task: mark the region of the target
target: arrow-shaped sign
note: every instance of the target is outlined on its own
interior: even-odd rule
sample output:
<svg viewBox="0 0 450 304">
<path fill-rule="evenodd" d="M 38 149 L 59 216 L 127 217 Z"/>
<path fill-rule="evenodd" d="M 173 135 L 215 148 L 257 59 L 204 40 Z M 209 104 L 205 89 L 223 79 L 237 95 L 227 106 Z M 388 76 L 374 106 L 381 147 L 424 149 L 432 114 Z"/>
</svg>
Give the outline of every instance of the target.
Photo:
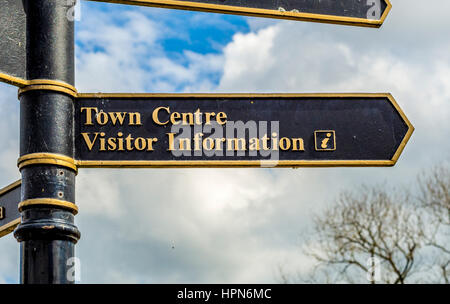
<svg viewBox="0 0 450 304">
<path fill-rule="evenodd" d="M 23 5 L 23 1 L 17 0 L 0 0 L 0 81 L 12 84 L 20 87 L 27 84 L 26 75 L 26 17 Z"/>
<path fill-rule="evenodd" d="M 14 183 L 0 190 L 0 238 L 12 232 L 15 228 L 20 222 L 20 214 L 18 208 L 20 202 L 21 190 L 21 180 L 19 180 Z"/>
<path fill-rule="evenodd" d="M 90 0 L 103 2 L 156 7 L 190 10 L 209 12 L 232 14 L 283 19 L 350 25 L 372 27 L 381 27 L 391 8 L 390 0 L 251 0 L 247 1 L 237 0 L 193 0 L 189 1 L 181 0 Z"/>
<path fill-rule="evenodd" d="M 194 0 L 190 1 L 178 0 L 90 0 L 103 2 L 180 9 L 263 17 L 340 24 L 373 27 L 381 27 L 391 7 L 389 0 L 260 0 L 247 1 L 237 0 Z M 30 84 L 26 74 L 26 46 L 27 42 L 26 33 L 26 15 L 22 0 L 0 0 L 0 81 L 22 87 Z"/>
<path fill-rule="evenodd" d="M 391 166 L 395 164 L 413 131 L 413 127 L 390 94 L 152 94 L 79 94 L 75 103 L 76 145 L 76 158 L 78 167 L 254 167 L 267 165 L 281 167 L 344 166 Z"/>
</svg>

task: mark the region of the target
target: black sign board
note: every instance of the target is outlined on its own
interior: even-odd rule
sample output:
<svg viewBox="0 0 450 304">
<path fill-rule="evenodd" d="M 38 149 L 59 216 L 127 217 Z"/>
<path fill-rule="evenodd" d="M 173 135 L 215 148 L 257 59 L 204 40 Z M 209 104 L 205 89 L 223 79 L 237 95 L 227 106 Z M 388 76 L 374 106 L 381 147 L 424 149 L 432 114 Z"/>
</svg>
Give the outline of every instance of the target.
<svg viewBox="0 0 450 304">
<path fill-rule="evenodd" d="M 15 228 L 20 222 L 20 215 L 18 207 L 20 201 L 21 193 L 21 180 L 20 180 L 0 190 L 0 238 L 12 232 Z"/>
<path fill-rule="evenodd" d="M 200 11 L 233 14 L 262 17 L 307 21 L 361 26 L 374 27 L 380 27 L 383 23 L 391 7 L 389 0 L 254 0 L 250 1 L 234 0 L 193 0 L 189 1 L 181 0 L 90 0 L 92 1 L 158 7 L 179 9 Z"/>
<path fill-rule="evenodd" d="M 26 17 L 23 5 L 23 1 L 19 0 L 0 0 L 0 81 L 6 82 L 18 86 L 23 86 L 27 83 L 26 80 Z"/>
<path fill-rule="evenodd" d="M 76 103 L 75 125 L 76 157 L 79 167 L 245 167 L 274 166 L 279 167 L 322 166 L 390 166 L 394 165 L 413 131 L 413 127 L 390 94 L 192 94 L 79 94 Z"/>
</svg>

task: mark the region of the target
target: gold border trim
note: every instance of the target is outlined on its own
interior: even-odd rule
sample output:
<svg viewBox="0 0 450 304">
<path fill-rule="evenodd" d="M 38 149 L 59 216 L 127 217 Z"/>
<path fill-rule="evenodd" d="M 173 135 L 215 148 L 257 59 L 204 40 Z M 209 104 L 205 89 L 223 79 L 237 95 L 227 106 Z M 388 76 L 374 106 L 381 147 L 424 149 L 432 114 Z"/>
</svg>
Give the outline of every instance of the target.
<svg viewBox="0 0 450 304">
<path fill-rule="evenodd" d="M 390 93 L 216 93 L 160 93 L 78 93 L 77 99 L 104 98 L 114 99 L 127 98 L 152 98 L 156 99 L 181 98 L 278 98 L 297 98 L 342 98 L 387 98 L 392 97 Z"/>
<path fill-rule="evenodd" d="M 3 73 L 0 73 L 0 81 L 4 82 L 5 83 L 19 87 L 23 87 L 27 85 L 28 83 L 28 81 L 19 77 L 11 76 L 7 74 Z"/>
<path fill-rule="evenodd" d="M 275 10 L 251 8 L 225 5 L 211 4 L 188 1 L 166 0 L 89 0 L 91 1 L 142 6 L 188 10 L 219 13 L 271 18 L 326 23 L 347 25 L 379 28 L 384 22 L 388 14 L 392 7 L 390 0 L 384 0 L 387 6 L 379 20 L 374 20 L 362 18 L 336 16 L 330 15 L 295 12 L 283 12 Z"/>
<path fill-rule="evenodd" d="M 273 167 L 381 167 L 387 167 L 395 165 L 402 152 L 413 133 L 415 129 L 390 93 L 309 93 L 303 94 L 285 93 L 233 94 L 187 94 L 183 93 L 179 94 L 133 94 L 113 93 L 109 94 L 105 93 L 79 93 L 77 99 L 90 98 L 109 98 L 113 100 L 123 98 L 156 98 L 160 99 L 169 98 L 257 98 L 287 98 L 291 97 L 312 98 L 386 98 L 395 109 L 408 128 L 408 130 L 391 160 L 340 160 L 336 161 L 332 160 L 314 161 L 303 160 L 295 161 L 290 160 L 274 162 L 269 160 L 241 161 L 137 161 L 108 161 L 76 160 L 77 167 L 84 168 L 190 168 L 194 167 L 205 168 L 222 168 L 255 167 L 267 166 L 272 162 Z"/>
<path fill-rule="evenodd" d="M 0 238 L 14 231 L 14 230 L 20 223 L 21 220 L 22 219 L 18 218 L 8 223 L 1 226 L 0 227 Z M 19 180 L 1 189 L 0 190 L 0 196 L 2 196 L 7 193 L 21 186 L 21 180 Z"/>
<path fill-rule="evenodd" d="M 18 159 L 17 163 L 19 170 L 26 166 L 40 164 L 45 164 L 56 165 L 60 166 L 67 167 L 77 172 L 76 161 L 72 158 L 64 155 L 51 153 L 33 153 L 22 156 Z"/>
<path fill-rule="evenodd" d="M 373 160 L 339 161 L 326 160 L 322 161 L 309 161 L 305 160 L 299 161 L 290 161 L 257 160 L 253 161 L 77 161 L 78 167 L 83 168 L 195 168 L 230 168 L 253 167 L 278 167 L 282 168 L 311 167 L 363 167 L 367 166 L 384 167 L 394 166 L 395 162 L 391 160 L 386 161 L 382 160 Z"/>
<path fill-rule="evenodd" d="M 78 212 L 78 207 L 74 203 L 66 201 L 56 199 L 44 198 L 39 198 L 35 199 L 32 199 L 26 200 L 22 202 L 18 205 L 19 212 L 22 212 L 25 207 L 37 205 L 53 206 L 60 207 L 65 209 L 69 209 L 75 216 Z"/>
<path fill-rule="evenodd" d="M 396 101 L 390 93 L 386 95 L 388 99 L 391 103 L 403 120 L 408 127 L 408 130 L 406 134 L 395 153 L 392 159 L 393 163 L 395 164 L 398 160 L 404 149 L 406 145 L 410 139 L 415 129 L 414 127 L 405 114 Z"/>
<path fill-rule="evenodd" d="M 4 225 L 0 226 L 0 238 L 7 235 L 12 232 L 13 232 L 16 227 L 20 224 L 21 220 L 21 218 L 18 218 Z"/>
<path fill-rule="evenodd" d="M 9 185 L 1 189 L 0 190 L 0 196 L 2 196 L 7 193 L 15 189 L 16 188 L 21 186 L 21 180 L 17 180 L 16 182 L 12 183 Z"/>
</svg>

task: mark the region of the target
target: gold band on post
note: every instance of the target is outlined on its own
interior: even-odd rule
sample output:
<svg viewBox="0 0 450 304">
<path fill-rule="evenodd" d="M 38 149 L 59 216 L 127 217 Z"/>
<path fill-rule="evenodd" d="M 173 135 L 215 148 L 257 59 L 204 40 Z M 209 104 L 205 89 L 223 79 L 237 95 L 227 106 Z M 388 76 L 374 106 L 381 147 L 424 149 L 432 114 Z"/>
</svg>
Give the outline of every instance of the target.
<svg viewBox="0 0 450 304">
<path fill-rule="evenodd" d="M 25 85 L 20 88 L 18 92 L 19 97 L 23 93 L 30 91 L 36 90 L 40 90 L 55 91 L 67 94 L 75 98 L 77 97 L 77 91 L 75 87 L 71 85 L 64 82 L 54 80 L 44 79 L 34 79 L 32 80 L 28 80 Z"/>
<path fill-rule="evenodd" d="M 21 96 L 20 95 L 26 92 L 36 90 L 41 90 L 54 91 L 64 93 L 72 97 L 76 98 L 77 96 L 77 92 L 75 88 L 74 87 L 70 88 L 64 86 L 49 84 L 36 84 L 34 85 L 29 85 L 19 89 L 18 94 L 19 98 Z"/>
<path fill-rule="evenodd" d="M 22 212 L 23 208 L 25 207 L 37 205 L 42 205 L 52 207 L 52 206 L 67 209 L 73 213 L 75 216 L 78 212 L 78 208 L 74 203 L 66 201 L 56 199 L 44 198 L 39 198 L 35 199 L 32 199 L 26 200 L 22 202 L 18 205 L 19 212 Z"/>
<path fill-rule="evenodd" d="M 72 158 L 64 155 L 51 153 L 34 153 L 28 154 L 23 156 L 18 159 L 17 164 L 20 170 L 26 166 L 40 164 L 45 164 L 56 165 L 66 167 L 71 169 L 77 172 L 77 166 L 75 160 Z"/>
<path fill-rule="evenodd" d="M 27 85 L 31 86 L 32 85 L 50 85 L 62 87 L 66 88 L 76 93 L 77 91 L 75 87 L 74 86 L 64 82 L 60 81 L 53 80 L 47 79 L 34 79 L 28 81 Z"/>
</svg>

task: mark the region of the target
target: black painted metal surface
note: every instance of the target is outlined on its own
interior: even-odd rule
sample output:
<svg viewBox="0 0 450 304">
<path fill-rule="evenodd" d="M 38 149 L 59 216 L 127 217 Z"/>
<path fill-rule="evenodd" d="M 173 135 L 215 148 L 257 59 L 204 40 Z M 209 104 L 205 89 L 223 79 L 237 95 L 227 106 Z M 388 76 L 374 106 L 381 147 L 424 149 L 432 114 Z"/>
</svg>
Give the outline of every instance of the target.
<svg viewBox="0 0 450 304">
<path fill-rule="evenodd" d="M 24 80 L 26 79 L 26 18 L 22 0 L 0 0 L 0 73 L 6 74 L 13 77 L 17 77 Z M 7 81 L 8 83 L 8 80 L 0 76 L 0 80 Z"/>
<path fill-rule="evenodd" d="M 27 74 L 29 79 L 47 79 L 63 81 L 69 84 L 74 84 L 74 49 L 73 44 L 74 30 L 73 21 L 70 21 L 68 11 L 73 5 L 72 1 L 43 0 L 24 0 L 27 19 Z"/>
<path fill-rule="evenodd" d="M 74 224 L 74 214 L 69 210 L 53 205 L 31 205 L 23 207 L 21 223 L 14 234 L 21 246 L 21 269 L 20 278 L 22 283 L 74 283 L 69 274 L 71 265 L 67 261 L 74 256 L 75 244 L 81 235 Z M 27 71 L 30 79 L 45 79 L 58 80 L 74 85 L 74 23 L 67 18 L 71 3 L 58 0 L 24 0 L 27 16 L 27 35 L 28 39 L 27 56 Z M 32 153 L 55 153 L 73 157 L 73 100 L 70 96 L 54 91 L 27 91 L 21 95 L 20 156 Z M 22 168 L 22 201 L 37 199 L 52 199 L 75 203 L 75 180 L 76 172 L 69 168 L 47 164 L 34 164 Z"/>
<path fill-rule="evenodd" d="M 291 11 L 295 10 L 299 12 L 317 14 L 348 17 L 363 18 L 367 18 L 367 14 L 369 10 L 374 5 L 372 1 L 362 0 L 281 0 L 254 0 L 250 1 L 246 0 L 178 0 L 182 2 L 195 2 L 231 6 L 252 8 L 274 10 Z M 382 0 L 379 2 L 381 15 L 384 12 L 387 6 L 385 2 Z"/>
<path fill-rule="evenodd" d="M 385 0 L 253 0 L 249 1 L 241 0 L 146 0 L 90 0 L 103 2 L 168 8 L 211 12 L 284 19 L 341 24 L 350 25 L 376 27 L 381 26 L 391 6 L 389 1 Z"/>
<path fill-rule="evenodd" d="M 171 114 L 165 108 L 157 112 L 158 121 L 164 123 L 169 120 L 172 113 L 193 113 L 199 108 L 201 113 L 212 112 L 225 112 L 228 122 L 255 122 L 254 126 L 258 126 L 262 122 L 268 122 L 268 128 L 258 128 L 258 137 L 262 138 L 266 133 L 270 138 L 272 133 L 276 132 L 279 138 L 302 138 L 304 142 L 304 151 L 296 151 L 292 149 L 278 151 L 280 161 L 376 161 L 391 160 L 408 133 L 409 127 L 407 123 L 387 96 L 363 97 L 270 97 L 256 95 L 252 97 L 233 97 L 229 96 L 215 97 L 138 97 L 95 97 L 79 98 L 76 104 L 75 116 L 76 126 L 76 159 L 84 161 L 210 161 L 220 160 L 245 161 L 268 159 L 272 155 L 251 155 L 249 148 L 250 133 L 246 128 L 245 135 L 247 148 L 244 155 L 220 153 L 212 155 L 198 154 L 194 153 L 194 133 L 202 133 L 202 140 L 220 131 L 221 137 L 232 138 L 237 137 L 237 132 L 230 134 L 225 123 L 217 129 L 207 129 L 205 123 L 205 115 L 202 116 L 202 124 L 189 126 L 187 135 L 180 135 L 184 131 L 171 123 L 158 126 L 153 117 L 156 108 L 165 107 L 170 109 Z M 191 155 L 176 155 L 168 150 L 169 144 L 168 132 L 191 139 Z M 126 145 L 122 151 L 116 147 L 120 138 L 124 139 L 130 135 L 132 140 L 140 138 L 157 138 L 152 151 L 146 149 L 138 150 L 132 141 L 128 150 Z M 324 130 L 334 131 L 324 149 L 317 147 L 316 142 L 323 140 L 324 134 L 315 132 Z M 130 124 L 129 113 L 140 113 L 142 125 Z M 125 118 L 123 123 L 113 123 L 111 116 L 121 115 Z M 280 129 L 275 129 L 271 126 L 271 122 L 278 122 Z M 91 112 L 92 118 L 89 124 L 87 111 Z M 105 141 L 104 149 L 100 146 L 102 137 Z M 114 138 L 112 145 L 108 143 L 109 138 Z"/>
<path fill-rule="evenodd" d="M 21 95 L 21 108 L 20 135 L 21 139 L 20 144 L 20 156 L 32 153 L 45 152 L 56 153 L 71 156 L 73 153 L 73 120 L 67 115 L 73 112 L 73 98 L 63 94 L 50 91 L 40 91 L 36 90 L 27 92 Z"/>
<path fill-rule="evenodd" d="M 1 237 L 13 231 L 8 226 L 14 221 L 20 218 L 20 214 L 18 210 L 18 205 L 20 202 L 21 187 L 19 182 L 14 187 L 10 188 L 6 191 L 0 190 L 0 237 Z"/>
</svg>

